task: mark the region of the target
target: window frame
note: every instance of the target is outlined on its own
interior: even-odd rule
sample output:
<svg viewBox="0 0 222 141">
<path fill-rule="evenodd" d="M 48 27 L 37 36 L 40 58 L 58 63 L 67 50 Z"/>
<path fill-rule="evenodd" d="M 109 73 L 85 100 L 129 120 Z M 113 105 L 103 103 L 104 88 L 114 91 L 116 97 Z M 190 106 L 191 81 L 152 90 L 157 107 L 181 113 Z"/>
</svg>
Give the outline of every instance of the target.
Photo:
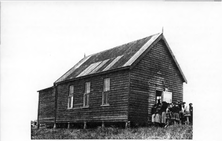
<svg viewBox="0 0 222 141">
<path fill-rule="evenodd" d="M 72 109 L 74 105 L 74 85 L 69 85 L 68 96 L 68 103 L 67 107 L 68 109 Z M 71 103 L 70 101 L 71 99 Z M 71 88 L 72 88 L 72 89 L 71 90 Z"/>
<path fill-rule="evenodd" d="M 91 83 L 89 82 L 85 82 L 85 86 L 83 98 L 83 107 L 89 107 L 89 95 L 91 91 Z"/>
<path fill-rule="evenodd" d="M 110 78 L 105 78 L 103 81 L 103 85 L 102 100 L 102 105 L 100 106 L 109 106 L 109 101 L 108 103 L 109 97 L 108 98 L 110 91 Z"/>
</svg>

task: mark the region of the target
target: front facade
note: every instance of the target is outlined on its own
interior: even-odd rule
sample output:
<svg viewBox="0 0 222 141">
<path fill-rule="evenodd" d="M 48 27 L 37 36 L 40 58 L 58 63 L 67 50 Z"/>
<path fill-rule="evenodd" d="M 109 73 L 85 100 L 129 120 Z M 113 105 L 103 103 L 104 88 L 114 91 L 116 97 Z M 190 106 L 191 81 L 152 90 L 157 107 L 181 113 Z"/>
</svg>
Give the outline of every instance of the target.
<svg viewBox="0 0 222 141">
<path fill-rule="evenodd" d="M 58 126 L 59 124 L 82 123 L 104 123 L 116 122 L 129 123 L 129 121 L 133 124 L 147 124 L 151 119 L 151 108 L 155 103 L 157 98 L 160 97 L 164 101 L 170 102 L 183 101 L 183 82 L 187 82 L 187 81 L 164 37 L 163 34 L 157 34 L 105 51 L 85 57 L 55 82 L 53 87 L 45 89 L 39 91 L 39 96 L 38 119 L 39 123 L 50 123 Z"/>
</svg>

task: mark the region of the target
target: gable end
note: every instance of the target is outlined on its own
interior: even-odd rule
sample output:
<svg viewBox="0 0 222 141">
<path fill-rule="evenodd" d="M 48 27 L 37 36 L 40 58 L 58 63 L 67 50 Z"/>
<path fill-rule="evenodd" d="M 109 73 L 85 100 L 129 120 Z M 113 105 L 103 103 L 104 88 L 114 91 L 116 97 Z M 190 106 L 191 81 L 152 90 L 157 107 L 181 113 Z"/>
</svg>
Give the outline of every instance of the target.
<svg viewBox="0 0 222 141">
<path fill-rule="evenodd" d="M 133 69 L 144 56 L 149 52 L 152 47 L 154 47 L 154 45 L 158 43 L 158 42 L 162 40 L 166 46 L 168 51 L 169 51 L 169 53 L 173 60 L 176 65 L 176 66 L 178 69 L 181 75 L 184 82 L 187 83 L 187 80 L 183 72 L 182 71 L 182 70 L 179 65 L 179 64 L 176 59 L 165 38 L 162 33 L 158 38 L 156 38 L 154 42 L 152 42 L 148 48 L 135 60 L 130 67 L 130 69 Z"/>
</svg>

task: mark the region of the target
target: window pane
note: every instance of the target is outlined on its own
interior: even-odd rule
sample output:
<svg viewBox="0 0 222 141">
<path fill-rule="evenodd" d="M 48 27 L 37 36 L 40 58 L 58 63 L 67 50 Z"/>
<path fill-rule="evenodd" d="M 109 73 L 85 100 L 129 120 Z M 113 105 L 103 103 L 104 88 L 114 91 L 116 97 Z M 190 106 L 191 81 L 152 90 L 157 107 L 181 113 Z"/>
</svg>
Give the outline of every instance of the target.
<svg viewBox="0 0 222 141">
<path fill-rule="evenodd" d="M 70 101 L 71 101 L 69 97 L 68 99 L 68 108 L 70 108 Z"/>
<path fill-rule="evenodd" d="M 89 106 L 89 94 L 87 94 L 87 105 L 85 106 Z"/>
<path fill-rule="evenodd" d="M 68 97 L 68 108 L 72 108 L 72 107 L 73 103 L 72 105 L 73 101 L 73 97 Z"/>
<path fill-rule="evenodd" d="M 87 104 L 87 97 L 88 96 L 84 95 L 84 106 L 88 105 Z"/>
<path fill-rule="evenodd" d="M 110 89 L 110 78 L 106 78 L 105 80 L 104 78 L 104 91 L 109 91 Z"/>
<path fill-rule="evenodd" d="M 83 106 L 89 106 L 89 94 L 84 94 L 84 101 Z"/>
<path fill-rule="evenodd" d="M 85 104 L 87 107 L 88 103 L 88 96 L 86 94 L 86 104 Z"/>
<path fill-rule="evenodd" d="M 105 95 L 104 100 L 104 104 L 107 104 L 107 93 L 105 93 L 104 97 Z"/>
<path fill-rule="evenodd" d="M 86 106 L 86 95 L 84 93 L 83 102 L 83 106 Z"/>
<path fill-rule="evenodd" d="M 69 88 L 69 95 L 73 95 L 74 91 L 74 86 L 72 84 Z"/>
<path fill-rule="evenodd" d="M 85 93 L 90 93 L 90 82 L 86 82 L 85 87 Z"/>
<path fill-rule="evenodd" d="M 106 95 L 106 104 L 108 104 L 108 92 Z"/>
<path fill-rule="evenodd" d="M 107 92 L 103 92 L 102 97 L 102 105 L 108 104 L 108 93 Z"/>
<path fill-rule="evenodd" d="M 104 100 L 105 102 L 104 98 L 105 100 L 105 93 L 103 91 L 102 96 L 102 105 L 106 104 L 105 103 Z"/>
</svg>

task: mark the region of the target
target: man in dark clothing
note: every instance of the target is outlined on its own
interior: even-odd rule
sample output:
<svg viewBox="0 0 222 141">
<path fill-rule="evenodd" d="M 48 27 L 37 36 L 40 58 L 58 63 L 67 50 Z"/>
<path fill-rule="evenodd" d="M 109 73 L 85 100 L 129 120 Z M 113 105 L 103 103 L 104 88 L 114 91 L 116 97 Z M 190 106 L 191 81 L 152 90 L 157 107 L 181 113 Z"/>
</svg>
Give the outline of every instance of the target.
<svg viewBox="0 0 222 141">
<path fill-rule="evenodd" d="M 176 123 L 179 123 L 179 113 L 180 109 L 179 108 L 178 103 L 174 103 L 172 109 L 172 117 L 174 121 L 174 125 Z"/>
<path fill-rule="evenodd" d="M 168 105 L 166 111 L 166 123 L 165 128 L 172 124 L 172 103 L 171 103 L 169 104 Z"/>
<path fill-rule="evenodd" d="M 185 104 L 184 106 L 185 102 L 180 102 L 180 116 L 181 124 L 185 124 L 185 119 L 186 121 L 184 114 L 185 110 L 184 112 L 185 108 Z"/>
<path fill-rule="evenodd" d="M 157 105 L 155 104 L 154 104 L 151 110 L 151 113 L 152 115 L 155 114 L 156 109 Z"/>
<path fill-rule="evenodd" d="M 178 102 L 175 106 L 175 118 L 178 125 L 180 121 L 179 113 L 180 111 L 179 104 Z"/>
<path fill-rule="evenodd" d="M 161 110 L 160 108 L 161 112 L 161 127 L 164 127 L 166 124 L 166 117 L 167 119 L 166 114 L 166 110 L 168 106 L 168 103 L 164 101 L 162 103 Z"/>
<path fill-rule="evenodd" d="M 155 119 L 154 117 L 155 124 L 156 126 L 160 126 L 161 122 L 161 108 L 162 104 L 160 103 L 160 99 L 157 100 L 155 115 Z"/>
<path fill-rule="evenodd" d="M 189 105 L 190 118 L 189 120 L 191 125 L 193 124 L 193 107 L 191 102 Z"/>
</svg>

